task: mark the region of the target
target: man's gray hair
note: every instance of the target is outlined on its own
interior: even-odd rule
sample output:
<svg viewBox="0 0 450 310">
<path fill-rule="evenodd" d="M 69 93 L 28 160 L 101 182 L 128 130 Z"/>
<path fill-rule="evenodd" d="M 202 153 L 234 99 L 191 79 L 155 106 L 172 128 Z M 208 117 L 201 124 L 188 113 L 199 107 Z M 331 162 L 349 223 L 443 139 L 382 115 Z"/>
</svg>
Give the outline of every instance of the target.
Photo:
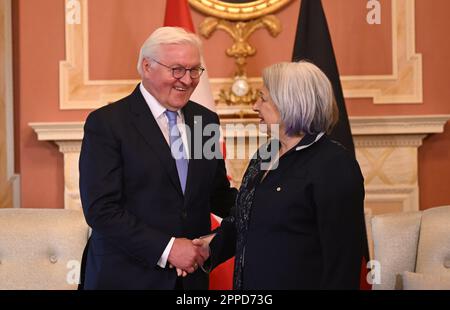
<svg viewBox="0 0 450 310">
<path fill-rule="evenodd" d="M 328 132 L 333 128 L 337 121 L 338 117 L 338 110 L 334 98 L 332 85 L 327 77 L 318 67 L 311 63 L 304 61 L 298 62 L 285 62 L 272 65 L 263 70 L 263 82 L 280 113 L 282 121 L 285 127 L 286 134 L 290 136 L 302 134 L 312 134 L 322 132 Z"/>
<path fill-rule="evenodd" d="M 199 54 L 201 51 L 201 41 L 198 36 L 192 33 L 188 32 L 184 29 L 179 27 L 160 27 L 155 30 L 148 38 L 143 44 L 141 48 L 137 65 L 137 69 L 142 78 L 143 73 L 142 66 L 142 62 L 144 58 L 159 58 L 158 51 L 159 53 L 159 47 L 164 44 L 191 44 L 199 50 Z"/>
</svg>

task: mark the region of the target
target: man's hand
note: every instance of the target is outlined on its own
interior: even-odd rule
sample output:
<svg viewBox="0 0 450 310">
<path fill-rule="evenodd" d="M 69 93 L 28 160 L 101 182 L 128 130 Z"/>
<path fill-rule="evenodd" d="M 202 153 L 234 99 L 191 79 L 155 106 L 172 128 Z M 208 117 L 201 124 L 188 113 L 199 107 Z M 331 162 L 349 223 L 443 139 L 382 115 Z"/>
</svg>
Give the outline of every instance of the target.
<svg viewBox="0 0 450 310">
<path fill-rule="evenodd" d="M 188 239 L 184 238 L 176 238 L 174 242 L 171 250 L 168 257 L 168 261 L 170 265 L 177 268 L 178 275 L 183 275 L 183 271 L 189 273 L 193 273 L 199 266 L 203 264 L 205 260 L 209 257 L 209 248 L 205 250 L 205 247 L 199 246 L 194 245 L 192 241 Z"/>
</svg>

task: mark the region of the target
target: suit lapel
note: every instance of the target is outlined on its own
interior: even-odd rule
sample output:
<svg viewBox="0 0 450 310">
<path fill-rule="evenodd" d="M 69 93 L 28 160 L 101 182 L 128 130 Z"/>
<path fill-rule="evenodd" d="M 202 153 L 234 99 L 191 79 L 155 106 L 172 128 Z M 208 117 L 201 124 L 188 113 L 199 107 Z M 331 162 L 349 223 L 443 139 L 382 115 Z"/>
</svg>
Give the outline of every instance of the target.
<svg viewBox="0 0 450 310">
<path fill-rule="evenodd" d="M 171 154 L 170 149 L 159 126 L 156 121 L 139 89 L 138 85 L 131 95 L 130 108 L 132 123 L 140 134 L 160 160 L 162 165 L 167 172 L 174 186 L 181 195 L 183 195 L 175 162 Z"/>
</svg>

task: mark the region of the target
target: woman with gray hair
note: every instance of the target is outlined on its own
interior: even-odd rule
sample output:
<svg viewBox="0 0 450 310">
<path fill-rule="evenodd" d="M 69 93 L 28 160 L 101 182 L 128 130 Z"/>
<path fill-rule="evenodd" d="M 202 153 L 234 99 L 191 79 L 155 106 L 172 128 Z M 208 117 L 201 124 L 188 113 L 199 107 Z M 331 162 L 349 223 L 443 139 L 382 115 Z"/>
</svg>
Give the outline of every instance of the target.
<svg viewBox="0 0 450 310">
<path fill-rule="evenodd" d="M 323 72 L 313 64 L 304 61 L 295 63 L 281 63 L 270 66 L 263 71 L 264 86 L 253 108 L 272 137 L 278 136 L 275 143 L 270 143 L 261 147 L 250 162 L 243 179 L 233 215 L 223 220 L 215 235 L 204 239 L 210 242 L 211 255 L 209 262 L 213 268 L 235 254 L 234 289 L 359 289 L 361 260 L 367 242 L 366 238 L 363 207 L 364 195 L 364 180 L 357 162 L 351 153 L 338 143 L 330 139 L 327 134 L 336 123 L 338 113 L 330 82 Z M 267 160 L 261 155 L 269 153 L 275 155 Z M 197 244 L 203 240 L 194 240 Z"/>
</svg>

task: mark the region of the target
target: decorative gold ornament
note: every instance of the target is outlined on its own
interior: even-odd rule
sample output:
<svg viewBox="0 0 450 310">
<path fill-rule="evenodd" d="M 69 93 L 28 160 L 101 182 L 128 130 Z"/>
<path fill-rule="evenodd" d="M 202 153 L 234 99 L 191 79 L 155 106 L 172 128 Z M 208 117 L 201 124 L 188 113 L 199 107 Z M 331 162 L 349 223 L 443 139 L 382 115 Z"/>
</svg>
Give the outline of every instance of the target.
<svg viewBox="0 0 450 310">
<path fill-rule="evenodd" d="M 206 15 L 228 20 L 240 21 L 244 21 L 261 17 L 272 13 L 286 5 L 293 0 L 265 0 L 231 1 L 209 0 L 189 0 L 189 3 L 195 8 Z"/>
<path fill-rule="evenodd" d="M 256 30 L 260 28 L 266 28 L 273 37 L 277 36 L 281 31 L 281 24 L 277 17 L 273 15 L 267 15 L 267 16 L 246 22 L 235 22 L 219 19 L 212 17 L 207 17 L 200 25 L 200 34 L 208 39 L 216 29 L 221 29 L 228 33 L 234 41 L 233 45 L 225 51 L 227 55 L 235 58 L 237 69 L 235 73 L 235 80 L 230 89 L 220 91 L 220 101 L 229 105 L 244 104 L 251 104 L 255 102 L 257 98 L 255 90 L 249 86 L 245 67 L 247 62 L 246 58 L 252 56 L 256 53 L 256 49 L 249 44 L 248 40 L 251 34 Z"/>
<path fill-rule="evenodd" d="M 244 75 L 245 71 L 246 57 L 253 56 L 257 50 L 248 43 L 248 39 L 253 32 L 258 29 L 263 27 L 267 28 L 270 34 L 274 37 L 278 35 L 281 31 L 281 25 L 279 20 L 273 15 L 269 15 L 258 19 L 247 22 L 232 22 L 211 17 L 207 17 L 200 25 L 200 32 L 204 37 L 209 38 L 216 29 L 221 29 L 228 33 L 234 41 L 234 44 L 226 50 L 227 55 L 235 58 L 236 65 L 238 66 L 236 75 L 240 76 Z"/>
</svg>

